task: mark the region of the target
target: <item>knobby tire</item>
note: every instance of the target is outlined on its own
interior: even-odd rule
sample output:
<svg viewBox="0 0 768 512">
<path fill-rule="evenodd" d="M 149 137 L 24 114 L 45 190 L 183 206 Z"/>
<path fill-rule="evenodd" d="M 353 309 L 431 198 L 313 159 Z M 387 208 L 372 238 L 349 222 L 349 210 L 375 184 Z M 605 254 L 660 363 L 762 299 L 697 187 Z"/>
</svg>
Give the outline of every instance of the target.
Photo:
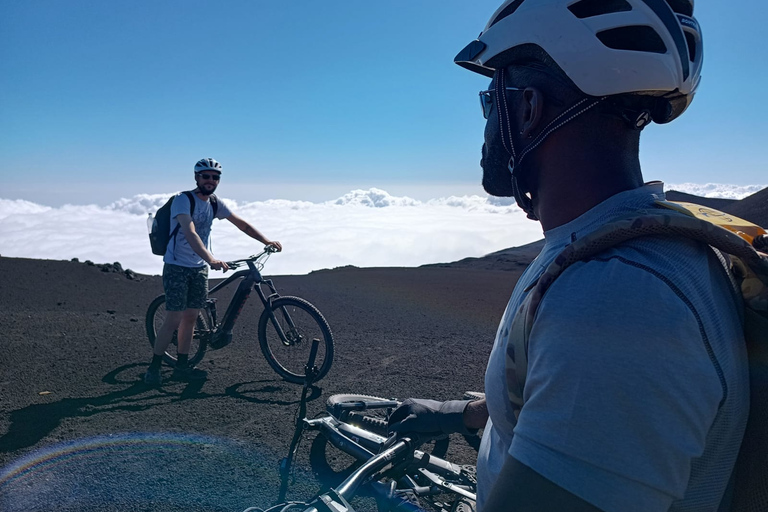
<svg viewBox="0 0 768 512">
<path fill-rule="evenodd" d="M 341 417 L 334 415 L 338 419 L 360 427 L 382 436 L 387 437 L 388 433 L 388 423 L 387 418 L 393 409 L 373 407 L 364 411 L 346 411 Z M 326 404 L 326 410 L 333 415 L 336 404 L 354 402 L 365 402 L 392 401 L 387 399 L 368 395 L 356 394 L 337 394 L 329 397 Z"/>
<path fill-rule="evenodd" d="M 313 339 L 318 338 L 320 342 L 315 362 L 318 372 L 313 381 L 318 381 L 326 375 L 331 367 L 334 355 L 334 345 L 332 332 L 326 320 L 316 307 L 302 298 L 286 296 L 274 299 L 263 312 L 259 320 L 258 333 L 259 343 L 264 356 L 270 366 L 284 379 L 290 382 L 302 384 L 305 380 L 305 368 L 308 361 Z M 278 334 L 274 322 L 278 323 L 288 339 L 284 341 Z"/>
</svg>

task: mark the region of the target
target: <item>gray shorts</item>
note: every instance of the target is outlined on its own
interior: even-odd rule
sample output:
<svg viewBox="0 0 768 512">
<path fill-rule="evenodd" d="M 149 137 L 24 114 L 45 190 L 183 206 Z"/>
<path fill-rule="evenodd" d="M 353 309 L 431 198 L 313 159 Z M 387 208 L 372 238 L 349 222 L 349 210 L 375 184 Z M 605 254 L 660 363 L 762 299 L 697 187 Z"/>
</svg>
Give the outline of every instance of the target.
<svg viewBox="0 0 768 512">
<path fill-rule="evenodd" d="M 182 311 L 188 309 L 200 309 L 204 307 L 208 292 L 208 267 L 186 267 L 165 263 L 163 271 L 163 282 L 166 299 L 166 311 Z"/>
</svg>

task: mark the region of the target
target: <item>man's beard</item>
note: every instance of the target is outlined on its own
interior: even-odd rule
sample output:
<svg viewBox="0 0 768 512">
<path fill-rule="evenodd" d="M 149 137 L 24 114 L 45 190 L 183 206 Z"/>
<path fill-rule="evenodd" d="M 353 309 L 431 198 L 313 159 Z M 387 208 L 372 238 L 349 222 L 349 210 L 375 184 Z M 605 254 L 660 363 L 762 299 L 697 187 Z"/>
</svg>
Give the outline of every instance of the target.
<svg viewBox="0 0 768 512">
<path fill-rule="evenodd" d="M 483 187 L 488 194 L 499 197 L 509 197 L 513 196 L 513 191 L 511 175 L 508 169 L 509 156 L 497 146 L 494 150 L 489 151 L 487 144 L 483 144 L 482 149 L 481 167 L 483 168 L 483 176 L 482 183 Z"/>
<path fill-rule="evenodd" d="M 198 185 L 198 191 L 199 189 L 201 195 L 205 196 L 209 196 L 213 194 L 215 191 L 217 187 L 217 185 L 213 184 L 215 185 L 209 185 L 210 189 L 210 190 L 207 189 L 205 185 Z"/>
</svg>

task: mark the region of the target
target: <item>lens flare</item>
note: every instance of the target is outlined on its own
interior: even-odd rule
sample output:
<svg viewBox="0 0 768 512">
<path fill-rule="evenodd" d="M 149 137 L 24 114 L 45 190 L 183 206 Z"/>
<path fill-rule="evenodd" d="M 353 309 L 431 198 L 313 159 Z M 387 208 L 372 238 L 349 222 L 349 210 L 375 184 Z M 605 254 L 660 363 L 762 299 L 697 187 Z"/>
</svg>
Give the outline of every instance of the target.
<svg viewBox="0 0 768 512">
<path fill-rule="evenodd" d="M 175 433 L 126 433 L 79 439 L 47 447 L 32 453 L 0 469 L 0 510 L 10 512 L 46 509 L 54 504 L 65 509 L 89 510 L 108 505 L 125 507 L 162 502 L 182 507 L 241 510 L 249 506 L 266 504 L 273 498 L 279 484 L 276 478 L 276 465 L 279 455 L 259 452 L 250 444 L 216 437 Z"/>
</svg>

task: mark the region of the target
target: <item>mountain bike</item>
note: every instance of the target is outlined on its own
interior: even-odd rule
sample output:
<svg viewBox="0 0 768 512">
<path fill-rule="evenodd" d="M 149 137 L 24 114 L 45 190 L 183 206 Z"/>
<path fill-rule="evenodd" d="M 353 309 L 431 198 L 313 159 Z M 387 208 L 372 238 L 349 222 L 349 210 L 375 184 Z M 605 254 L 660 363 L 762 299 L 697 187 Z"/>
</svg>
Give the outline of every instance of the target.
<svg viewBox="0 0 768 512">
<path fill-rule="evenodd" d="M 449 444 L 448 437 L 444 435 L 428 436 L 411 434 L 403 438 L 407 445 L 399 456 L 393 453 L 390 469 L 370 480 L 369 487 L 381 512 L 399 510 L 424 510 L 440 512 L 474 511 L 476 496 L 476 469 L 474 465 L 461 465 L 450 462 L 444 458 Z M 360 469 L 369 464 L 390 445 L 394 447 L 398 439 L 387 436 L 387 416 L 400 405 L 400 401 L 365 395 L 343 394 L 329 397 L 326 406 L 328 415 L 305 420 L 305 429 L 320 431 L 312 445 L 309 461 L 316 473 L 329 472 L 334 475 L 347 477 L 335 490 L 343 489 L 359 478 Z M 328 454 L 328 443 L 354 460 L 350 465 L 336 454 Z"/>
<path fill-rule="evenodd" d="M 305 381 L 305 367 L 313 340 L 317 339 L 317 374 L 315 380 L 319 380 L 328 373 L 333 362 L 334 344 L 332 332 L 326 320 L 317 308 L 303 298 L 279 295 L 271 279 L 266 279 L 261 275 L 265 262 L 276 249 L 267 245 L 261 253 L 242 259 L 226 262 L 230 269 L 236 269 L 244 265 L 248 267 L 235 273 L 211 289 L 204 308 L 200 312 L 196 320 L 189 355 L 189 364 L 193 366 L 200 362 L 208 349 L 217 350 L 231 344 L 233 328 L 251 292 L 255 290 L 264 307 L 258 323 L 258 340 L 263 354 L 268 363 L 281 377 L 290 382 L 301 383 Z M 154 346 L 157 334 L 165 319 L 165 295 L 160 295 L 151 302 L 146 314 L 146 329 L 150 344 Z M 219 319 L 217 312 L 217 298 L 210 296 L 236 281 L 240 282 L 223 316 Z M 163 357 L 165 363 L 173 367 L 176 363 L 177 332 L 174 332 L 172 340 Z"/>
<path fill-rule="evenodd" d="M 325 451 L 327 443 L 351 457 L 351 464 L 340 471 L 330 467 L 331 474 L 346 477 L 342 482 L 309 502 L 283 502 L 264 510 L 252 507 L 243 512 L 340 512 L 355 512 L 349 500 L 361 492 L 374 496 L 378 512 L 413 511 L 456 512 L 474 512 L 476 497 L 476 466 L 455 464 L 439 457 L 437 451 L 443 453 L 448 441 L 446 436 L 409 435 L 402 438 L 387 437 L 387 416 L 399 405 L 399 401 L 365 395 L 347 394 L 330 396 L 326 405 L 327 414 L 313 419 L 306 418 L 306 397 L 317 370 L 312 349 L 305 370 L 305 383 L 300 403 L 297 423 L 288 456 L 282 460 L 280 470 L 282 483 L 278 501 L 284 501 L 292 461 L 305 429 L 318 431 L 310 456 L 310 464 L 319 457 L 327 464 Z M 437 440 L 431 453 L 419 450 L 423 445 L 432 440 Z M 467 393 L 465 398 L 477 398 L 474 393 Z"/>
<path fill-rule="evenodd" d="M 465 472 L 464 468 L 421 452 L 418 448 L 422 441 L 418 436 L 408 436 L 397 440 L 368 459 L 337 487 L 321 494 L 309 502 L 287 502 L 278 504 L 266 509 L 250 507 L 243 512 L 356 512 L 350 501 L 365 487 L 373 489 L 377 497 L 376 501 L 379 512 L 391 511 L 423 512 L 427 510 L 446 512 L 475 512 L 475 494 L 476 484 L 474 473 Z M 351 439 L 341 433 L 341 426 L 335 426 L 329 421 L 318 424 L 327 433 L 344 437 L 339 443 L 348 443 Z M 403 488 L 410 488 L 412 494 L 420 498 L 418 504 L 404 492 Z M 422 485 L 413 479 L 426 475 L 427 485 Z M 381 439 L 377 444 L 383 445 L 385 439 Z"/>
</svg>

